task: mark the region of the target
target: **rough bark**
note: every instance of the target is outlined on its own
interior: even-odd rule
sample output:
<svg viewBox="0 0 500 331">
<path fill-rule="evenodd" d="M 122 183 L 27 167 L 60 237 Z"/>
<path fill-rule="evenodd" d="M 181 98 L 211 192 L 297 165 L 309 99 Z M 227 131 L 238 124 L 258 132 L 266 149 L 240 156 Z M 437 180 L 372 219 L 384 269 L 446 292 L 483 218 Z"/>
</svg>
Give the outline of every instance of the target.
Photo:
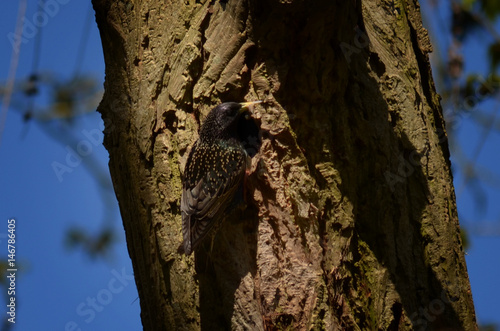
<svg viewBox="0 0 500 331">
<path fill-rule="evenodd" d="M 475 330 L 477 326 L 461 242 L 444 124 L 438 96 L 435 91 L 427 54 L 432 49 L 416 1 L 257 1 L 126 1 L 93 0 L 103 45 L 106 67 L 105 95 L 99 109 L 105 122 L 105 145 L 110 154 L 110 169 L 120 207 L 140 299 L 144 330 L 190 329 L 279 330 L 283 329 L 352 330 Z M 221 101 L 266 100 L 254 112 L 261 129 L 265 132 L 259 152 L 252 160 L 252 170 L 246 190 L 248 208 L 229 216 L 217 235 L 213 248 L 206 247 L 188 258 L 176 252 L 182 240 L 180 211 L 181 175 L 190 145 L 196 140 L 199 125 L 210 109 Z"/>
</svg>

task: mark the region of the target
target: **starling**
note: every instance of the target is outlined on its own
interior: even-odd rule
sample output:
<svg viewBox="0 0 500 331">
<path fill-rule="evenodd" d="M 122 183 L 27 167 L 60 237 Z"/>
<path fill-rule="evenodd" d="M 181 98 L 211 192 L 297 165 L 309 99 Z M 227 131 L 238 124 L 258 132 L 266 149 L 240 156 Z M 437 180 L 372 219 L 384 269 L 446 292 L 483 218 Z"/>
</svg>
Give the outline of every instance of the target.
<svg viewBox="0 0 500 331">
<path fill-rule="evenodd" d="M 262 101 L 241 103 L 229 102 L 220 104 L 209 113 L 201 127 L 198 139 L 193 146 L 187 159 L 184 176 L 181 203 L 183 241 L 183 248 L 186 255 L 190 255 L 209 232 L 219 226 L 244 178 L 247 165 L 248 156 L 242 143 L 241 137 L 238 133 L 238 123 L 243 113 L 253 105 Z"/>
</svg>

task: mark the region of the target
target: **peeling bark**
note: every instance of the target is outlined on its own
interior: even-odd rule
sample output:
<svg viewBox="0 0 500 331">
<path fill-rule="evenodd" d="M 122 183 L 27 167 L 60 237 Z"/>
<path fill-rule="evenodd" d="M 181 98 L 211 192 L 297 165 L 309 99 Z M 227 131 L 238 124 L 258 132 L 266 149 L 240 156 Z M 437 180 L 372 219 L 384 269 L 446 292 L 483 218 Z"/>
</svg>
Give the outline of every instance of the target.
<svg viewBox="0 0 500 331">
<path fill-rule="evenodd" d="M 110 170 L 120 207 L 141 304 L 141 316 L 144 329 L 323 330 L 473 330 L 477 328 L 461 241 L 443 117 L 428 61 L 431 46 L 416 1 L 253 1 L 132 2 L 93 0 L 103 45 L 106 67 L 105 95 L 99 109 L 105 122 L 105 145 L 110 154 Z M 265 100 L 255 111 L 255 118 L 265 133 L 259 152 L 254 156 L 247 189 L 247 208 L 233 212 L 221 227 L 212 248 L 209 243 L 192 257 L 181 256 L 176 251 L 182 241 L 180 209 L 181 177 L 190 146 L 196 139 L 199 126 L 210 109 L 222 101 Z"/>
</svg>

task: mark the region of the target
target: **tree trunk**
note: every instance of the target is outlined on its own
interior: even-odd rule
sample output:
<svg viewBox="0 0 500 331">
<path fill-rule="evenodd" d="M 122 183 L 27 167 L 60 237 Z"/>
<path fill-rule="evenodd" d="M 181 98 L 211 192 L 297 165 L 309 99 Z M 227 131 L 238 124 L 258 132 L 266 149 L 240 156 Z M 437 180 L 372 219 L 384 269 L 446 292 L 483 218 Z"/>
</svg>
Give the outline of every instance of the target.
<svg viewBox="0 0 500 331">
<path fill-rule="evenodd" d="M 105 123 L 105 145 L 110 154 L 110 169 L 120 208 L 140 299 L 142 322 L 145 330 L 306 330 L 477 330 L 471 293 L 460 236 L 444 123 L 428 60 L 431 47 L 416 1 L 302 1 L 298 0 L 246 1 L 127 1 L 93 0 L 102 40 L 106 67 L 105 95 L 99 108 Z M 265 100 L 253 113 L 264 134 L 245 187 L 247 209 L 230 214 L 219 230 L 212 248 L 209 242 L 191 257 L 176 253 L 182 241 L 180 209 L 181 178 L 190 145 L 196 140 L 200 123 L 210 110 L 222 101 Z"/>
</svg>

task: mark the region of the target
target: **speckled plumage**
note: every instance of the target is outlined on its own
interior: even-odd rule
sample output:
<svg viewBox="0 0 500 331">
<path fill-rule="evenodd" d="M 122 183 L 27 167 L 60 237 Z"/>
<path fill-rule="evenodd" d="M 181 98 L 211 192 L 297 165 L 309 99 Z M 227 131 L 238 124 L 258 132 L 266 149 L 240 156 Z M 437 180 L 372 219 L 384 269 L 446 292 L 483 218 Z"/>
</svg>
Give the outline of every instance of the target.
<svg viewBox="0 0 500 331">
<path fill-rule="evenodd" d="M 212 229 L 216 229 L 225 216 L 226 210 L 230 204 L 245 175 L 248 156 L 237 133 L 237 123 L 244 109 L 253 104 L 228 102 L 215 107 L 208 115 L 201 128 L 199 138 L 193 146 L 187 160 L 184 175 L 181 205 L 183 240 L 183 247 L 185 254 L 189 255 L 207 235 Z"/>
</svg>

